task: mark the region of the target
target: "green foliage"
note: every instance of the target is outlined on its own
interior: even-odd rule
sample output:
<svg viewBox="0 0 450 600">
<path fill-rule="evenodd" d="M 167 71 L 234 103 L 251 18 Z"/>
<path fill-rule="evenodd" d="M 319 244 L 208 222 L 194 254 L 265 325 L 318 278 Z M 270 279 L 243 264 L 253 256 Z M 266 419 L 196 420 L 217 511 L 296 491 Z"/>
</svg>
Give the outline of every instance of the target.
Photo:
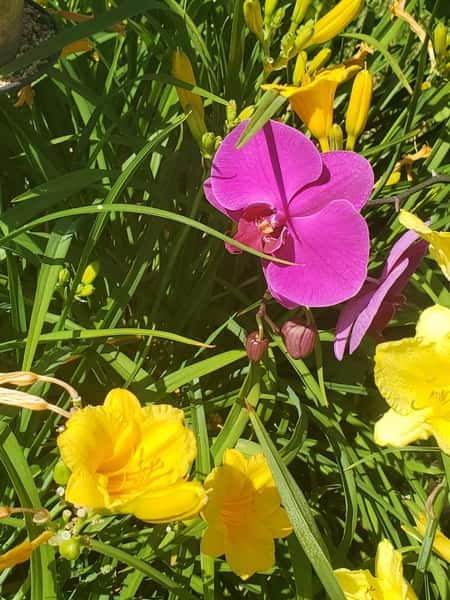
<svg viewBox="0 0 450 600">
<path fill-rule="evenodd" d="M 151 526 L 128 516 L 102 516 L 81 529 L 82 554 L 75 562 L 65 560 L 49 545 L 34 552 L 30 569 L 25 564 L 0 573 L 0 598 L 46 600 L 85 598 L 91 600 L 254 598 L 283 599 L 343 598 L 331 569 L 372 567 L 378 541 L 385 537 L 404 550 L 405 574 L 412 581 L 416 564 L 427 598 L 445 600 L 450 593 L 446 563 L 430 551 L 430 532 L 426 540 L 427 556 L 401 526 L 411 525 L 435 485 L 448 474 L 449 464 L 432 444 L 383 451 L 373 443 L 373 423 L 386 408 L 373 383 L 373 342 L 367 339 L 355 354 L 339 364 L 331 353 L 337 308 L 315 310 L 322 350 L 305 361 L 290 359 L 279 336 L 273 335 L 267 356 L 258 367 L 249 366 L 244 347 L 246 334 L 255 329 L 254 313 L 266 288 L 255 250 L 233 258 L 222 247 L 230 224 L 203 198 L 202 185 L 210 166 L 186 128 L 171 74 L 171 55 L 178 45 L 190 56 L 204 105 L 208 130 L 223 138 L 228 100 L 236 101 L 238 111 L 257 104 L 249 135 L 271 116 L 285 115 L 289 123 L 302 128 L 283 100 L 259 89 L 263 79 L 263 51 L 242 21 L 242 0 L 120 0 L 51 0 L 48 8 L 95 14 L 97 18 L 75 26 L 63 21 L 58 36 L 2 70 L 18 68 L 84 36 L 91 36 L 96 51 L 62 59 L 35 85 L 34 107 L 15 108 L 12 96 L 0 95 L 0 347 L 2 372 L 26 369 L 70 381 L 86 403 L 100 403 L 109 389 L 119 386 L 131 388 L 142 402 L 167 402 L 183 408 L 198 440 L 197 478 L 202 481 L 212 466 L 219 464 L 224 449 L 236 446 L 247 453 L 265 452 L 296 534 L 277 543 L 277 564 L 272 571 L 242 582 L 223 561 L 200 555 L 201 519 L 168 527 Z M 415 183 L 438 173 L 450 175 L 448 120 L 450 85 L 443 69 L 431 73 L 426 48 L 402 20 L 392 19 L 385 0 L 368 0 L 360 16 L 344 33 L 330 42 L 334 64 L 350 57 L 362 39 L 375 49 L 367 59 L 375 84 L 368 125 L 357 148 L 372 163 L 378 181 L 373 197 L 382 198 L 403 192 L 410 185 L 404 177 L 394 186 L 385 185 L 399 157 L 429 144 L 430 157 L 413 165 Z M 66 507 L 52 478 L 58 458 L 54 440 L 62 418 L 45 413 L 17 413 L 8 408 L 0 411 L 0 488 L 3 506 L 46 507 L 57 522 Z M 420 311 L 436 301 L 449 305 L 450 296 L 437 265 L 427 257 L 408 287 L 408 304 L 385 331 L 388 339 L 410 335 Z M 392 203 L 369 205 L 364 212 L 370 226 L 372 245 L 370 272 L 376 275 L 400 229 Z M 448 186 L 436 184 L 409 196 L 402 206 L 420 208 L 420 216 L 445 229 L 449 223 Z M 30 518 L 4 518 L 0 532 L 3 552 L 38 530 Z M 444 2 L 411 0 L 406 6 L 430 35 L 438 19 L 445 19 Z M 101 263 L 93 292 L 83 299 L 76 295 L 85 267 L 96 259 Z M 30 390 L 68 410 L 68 399 L 53 387 L 39 383 Z M 348 83 L 337 90 L 336 120 L 343 124 L 349 89 Z M 273 302 L 267 306 L 271 317 L 281 326 L 287 312 Z M 335 3 L 312 2 L 309 17 L 321 8 Z M 124 33 L 107 29 L 126 18 Z M 292 65 L 274 74 L 287 82 Z M 273 45 L 290 26 L 287 15 Z M 444 532 L 449 521 L 446 507 L 440 519 Z M 279 2 L 289 16 L 293 2 Z"/>
</svg>

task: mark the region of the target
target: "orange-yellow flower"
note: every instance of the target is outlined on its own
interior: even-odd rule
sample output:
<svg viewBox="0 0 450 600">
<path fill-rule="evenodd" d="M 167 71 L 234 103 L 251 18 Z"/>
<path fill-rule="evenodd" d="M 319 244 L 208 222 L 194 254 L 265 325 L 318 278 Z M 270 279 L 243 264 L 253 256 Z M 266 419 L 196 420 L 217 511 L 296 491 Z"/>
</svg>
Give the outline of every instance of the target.
<svg viewBox="0 0 450 600">
<path fill-rule="evenodd" d="M 244 580 L 256 572 L 270 569 L 275 564 L 274 538 L 281 538 L 289 535 L 292 529 L 285 511 L 280 505 L 280 498 L 265 457 L 261 454 L 253 456 L 248 459 L 237 450 L 226 450 L 223 459 L 223 466 L 214 469 L 207 478 L 204 484 L 209 496 L 208 502 L 202 514 L 208 525 L 201 544 L 202 553 L 215 557 L 225 554 L 225 558 L 232 570 Z"/>
<path fill-rule="evenodd" d="M 94 46 L 92 42 L 87 38 L 81 38 L 81 39 L 71 43 L 63 47 L 61 51 L 60 57 L 63 58 L 76 53 L 81 53 L 93 50 Z"/>
<path fill-rule="evenodd" d="M 35 92 L 31 85 L 26 85 L 19 90 L 17 94 L 17 100 L 14 105 L 17 108 L 27 104 L 29 108 L 32 108 L 34 99 Z"/>
<path fill-rule="evenodd" d="M 47 542 L 49 538 L 54 534 L 50 531 L 45 531 L 31 541 L 27 540 L 19 544 L 4 554 L 0 555 L 0 570 L 13 567 L 18 564 L 25 562 L 30 558 L 33 551 L 35 549 L 39 546 Z"/>
<path fill-rule="evenodd" d="M 72 472 L 66 487 L 66 500 L 74 504 L 115 513 L 130 513 L 146 521 L 159 523 L 189 518 L 198 514 L 206 501 L 206 495 L 200 483 L 186 481 L 190 467 L 196 456 L 196 444 L 194 435 L 184 424 L 184 412 L 169 405 L 154 405 L 142 407 L 131 392 L 121 389 L 114 389 L 107 395 L 103 406 L 87 407 L 74 413 L 67 422 L 66 429 L 58 438 L 58 445 L 64 462 Z"/>
<path fill-rule="evenodd" d="M 347 67 L 341 66 L 333 68 L 324 69 L 319 72 L 311 79 L 307 73 L 304 77 L 301 86 L 293 85 L 282 85 L 270 84 L 261 86 L 264 90 L 271 89 L 279 92 L 282 96 L 287 97 L 292 108 L 312 134 L 319 140 L 323 152 L 329 150 L 328 135 L 333 122 L 333 106 L 337 87 L 360 69 L 356 66 Z"/>
</svg>

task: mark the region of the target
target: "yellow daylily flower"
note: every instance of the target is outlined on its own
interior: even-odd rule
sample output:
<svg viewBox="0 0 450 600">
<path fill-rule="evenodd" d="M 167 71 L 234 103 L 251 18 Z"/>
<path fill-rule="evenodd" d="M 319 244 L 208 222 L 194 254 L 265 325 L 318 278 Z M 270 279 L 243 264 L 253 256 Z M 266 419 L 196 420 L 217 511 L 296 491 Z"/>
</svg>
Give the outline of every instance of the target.
<svg viewBox="0 0 450 600">
<path fill-rule="evenodd" d="M 429 242 L 429 251 L 431 256 L 439 265 L 446 278 L 450 281 L 450 232 L 440 232 L 431 230 L 422 220 L 415 215 L 405 210 L 400 210 L 399 220 L 402 225 L 407 228 L 415 231 L 424 239 Z"/>
<path fill-rule="evenodd" d="M 0 570 L 6 569 L 27 561 L 31 556 L 34 549 L 48 541 L 48 539 L 54 535 L 52 531 L 45 531 L 31 541 L 27 540 L 19 544 L 4 554 L 0 555 Z"/>
<path fill-rule="evenodd" d="M 204 554 L 215 557 L 225 554 L 225 558 L 231 569 L 244 580 L 258 571 L 265 571 L 275 564 L 274 538 L 282 538 L 290 534 L 292 529 L 285 510 L 280 507 L 280 498 L 267 462 L 264 456 L 260 454 L 247 458 L 237 450 L 225 450 L 223 458 L 223 466 L 214 469 L 206 479 L 204 485 L 209 497 L 208 502 L 202 513 L 203 518 L 207 521 L 208 527 L 202 539 L 201 550 Z"/>
<path fill-rule="evenodd" d="M 352 600 L 417 600 L 417 596 L 412 588 L 404 578 L 403 573 L 402 557 L 400 552 L 396 551 L 388 540 L 384 540 L 379 543 L 375 561 L 375 577 L 367 570 L 336 569 L 335 573 L 347 599 Z"/>
<path fill-rule="evenodd" d="M 375 425 L 374 438 L 377 444 L 401 447 L 420 439 L 427 439 L 433 435 L 442 450 L 450 455 L 450 309 L 436 305 L 425 310 L 421 315 L 417 324 L 415 337 L 379 344 L 375 356 L 375 382 L 381 393 L 391 408 Z"/>
<path fill-rule="evenodd" d="M 361 135 L 366 125 L 372 97 L 373 83 L 371 74 L 366 68 L 357 74 L 353 83 L 349 104 L 346 115 L 345 126 L 347 134 L 346 150 L 354 150 L 357 138 Z"/>
<path fill-rule="evenodd" d="M 309 74 L 305 72 L 301 85 L 288 85 L 266 84 L 261 87 L 266 90 L 270 89 L 279 92 L 282 96 L 287 97 L 292 108 L 312 134 L 319 140 L 323 152 L 329 150 L 328 134 L 333 122 L 333 107 L 336 90 L 339 84 L 347 80 L 359 70 L 358 66 L 345 67 L 341 66 L 335 68 L 323 69 L 311 78 Z"/>
<path fill-rule="evenodd" d="M 440 528 L 437 528 L 433 542 L 432 548 L 435 553 L 446 561 L 450 563 L 450 539 L 441 532 Z M 420 513 L 414 517 L 415 521 L 416 530 L 414 530 L 408 526 L 402 526 L 402 529 L 417 539 L 423 539 L 427 525 L 427 517 L 425 513 Z"/>
<path fill-rule="evenodd" d="M 115 513 L 130 513 L 143 520 L 156 523 L 161 523 L 190 518 L 197 515 L 206 502 L 206 495 L 200 483 L 186 481 L 190 467 L 196 456 L 196 444 L 194 435 L 184 424 L 184 412 L 169 405 L 154 405 L 142 407 L 132 393 L 123 389 L 114 389 L 107 395 L 103 406 L 87 407 L 77 411 L 68 419 L 65 431 L 59 435 L 57 440 L 63 461 L 71 471 L 65 494 L 66 500 L 74 504 Z"/>
</svg>

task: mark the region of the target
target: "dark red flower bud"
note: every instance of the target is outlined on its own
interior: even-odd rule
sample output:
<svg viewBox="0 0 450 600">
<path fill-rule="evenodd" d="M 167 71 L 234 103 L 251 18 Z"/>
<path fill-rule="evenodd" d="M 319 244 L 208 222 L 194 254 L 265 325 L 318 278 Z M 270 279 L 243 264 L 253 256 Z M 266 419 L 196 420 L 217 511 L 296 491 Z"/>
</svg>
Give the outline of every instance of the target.
<svg viewBox="0 0 450 600">
<path fill-rule="evenodd" d="M 306 323 L 306 321 L 294 320 L 289 320 L 284 323 L 281 330 L 287 350 L 291 357 L 295 359 L 299 359 L 304 358 L 311 354 L 314 349 L 317 336 L 317 330 L 315 325 Z"/>
<path fill-rule="evenodd" d="M 262 359 L 266 352 L 268 347 L 268 343 L 269 343 L 267 338 L 260 338 L 258 330 L 250 333 L 247 337 L 246 342 L 246 351 L 250 361 L 254 362 L 258 362 Z"/>
</svg>

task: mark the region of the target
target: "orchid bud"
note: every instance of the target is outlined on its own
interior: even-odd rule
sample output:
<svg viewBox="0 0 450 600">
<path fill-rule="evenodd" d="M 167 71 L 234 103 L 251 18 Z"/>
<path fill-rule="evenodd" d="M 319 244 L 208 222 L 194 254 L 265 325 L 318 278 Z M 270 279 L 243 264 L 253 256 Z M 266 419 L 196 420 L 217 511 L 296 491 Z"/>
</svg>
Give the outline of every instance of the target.
<svg viewBox="0 0 450 600">
<path fill-rule="evenodd" d="M 317 22 L 314 29 L 314 33 L 308 42 L 308 46 L 315 44 L 321 44 L 326 42 L 340 34 L 348 25 L 360 12 L 365 0 L 342 0 L 329 11 L 321 18 Z"/>
<path fill-rule="evenodd" d="M 247 337 L 246 342 L 246 351 L 249 359 L 253 362 L 258 362 L 262 359 L 266 352 L 268 347 L 268 343 L 269 343 L 267 338 L 260 338 L 258 330 L 250 333 Z"/>
<path fill-rule="evenodd" d="M 304 321 L 296 320 L 289 320 L 284 323 L 281 330 L 287 350 L 291 357 L 295 359 L 302 359 L 310 355 L 314 348 L 317 336 L 317 330 L 314 324 L 308 324 Z"/>
<path fill-rule="evenodd" d="M 356 140 L 362 133 L 366 125 L 372 96 L 373 83 L 371 75 L 367 69 L 361 71 L 357 74 L 353 83 L 348 109 L 346 115 L 345 126 L 347 135 L 346 150 L 353 150 L 355 146 Z"/>
<path fill-rule="evenodd" d="M 248 28 L 258 39 L 262 43 L 264 42 L 263 21 L 262 17 L 261 6 L 259 0 L 245 0 L 243 5 L 244 17 L 246 24 Z"/>
<path fill-rule="evenodd" d="M 341 127 L 338 123 L 334 123 L 331 127 L 328 134 L 330 150 L 332 151 L 343 150 L 343 132 Z"/>
</svg>

